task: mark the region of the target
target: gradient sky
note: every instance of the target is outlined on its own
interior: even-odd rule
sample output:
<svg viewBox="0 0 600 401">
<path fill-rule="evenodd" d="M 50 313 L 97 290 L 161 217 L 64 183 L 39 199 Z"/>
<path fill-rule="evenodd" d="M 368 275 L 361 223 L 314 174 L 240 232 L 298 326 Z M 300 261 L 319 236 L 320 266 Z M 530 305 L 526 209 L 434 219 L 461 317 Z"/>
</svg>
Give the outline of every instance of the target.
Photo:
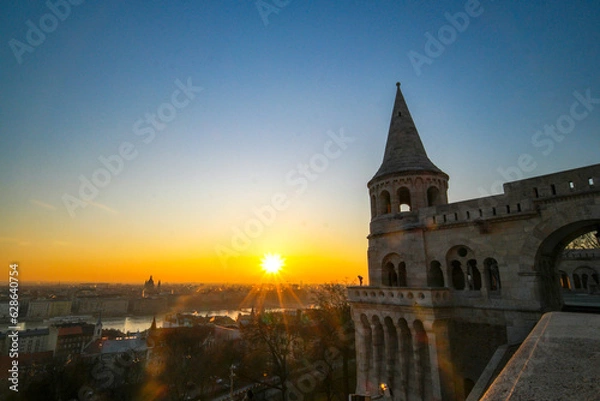
<svg viewBox="0 0 600 401">
<path fill-rule="evenodd" d="M 381 164 L 397 80 L 401 81 L 404 94 L 431 160 L 450 176 L 450 201 L 468 199 L 492 192 L 493 182 L 508 181 L 498 170 L 516 166 L 520 154 L 531 154 L 537 166 L 523 178 L 599 163 L 600 101 L 590 103 L 588 112 L 560 142 L 534 134 L 569 114 L 577 93 L 600 99 L 600 4 L 596 1 L 493 2 L 437 1 L 174 1 L 86 2 L 66 8 L 64 0 L 56 0 L 57 19 L 45 2 L 3 2 L 0 14 L 0 249 L 1 263 L 19 262 L 22 280 L 143 282 L 150 274 L 164 282 L 189 281 L 247 282 L 261 278 L 259 262 L 264 252 L 279 253 L 286 259 L 285 280 L 309 282 L 354 279 L 359 273 L 365 277 L 369 208 L 366 184 Z M 106 185 L 69 212 L 64 200 L 79 198 L 81 177 L 91 180 L 95 174 Z M 120 152 L 130 157 L 107 178 L 100 173 L 101 160 Z M 312 160 L 319 169 L 302 182 L 300 166 Z M 168 122 L 151 125 L 144 117 L 161 111 Z M 444 48 L 427 47 L 429 35 L 437 39 L 442 29 Z M 328 141 L 343 134 L 353 140 L 334 147 Z M 468 23 L 457 16 L 452 30 L 447 16 L 470 12 Z M 416 69 L 408 55 L 430 57 Z M 188 98 L 177 88 L 190 84 L 195 88 Z M 42 24 L 48 32 L 42 39 L 36 31 Z M 218 257 L 218 252 L 232 252 L 232 258 Z M 238 232 L 250 232 L 254 238 L 241 238 Z M 255 217 L 262 210 L 262 222 Z"/>
</svg>

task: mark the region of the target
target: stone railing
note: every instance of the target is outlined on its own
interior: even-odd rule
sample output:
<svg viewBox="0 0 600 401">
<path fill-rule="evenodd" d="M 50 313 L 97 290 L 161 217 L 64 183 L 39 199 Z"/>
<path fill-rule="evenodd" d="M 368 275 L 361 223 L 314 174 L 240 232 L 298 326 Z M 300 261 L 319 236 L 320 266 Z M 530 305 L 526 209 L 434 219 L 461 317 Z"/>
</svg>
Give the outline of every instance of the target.
<svg viewBox="0 0 600 401">
<path fill-rule="evenodd" d="M 562 259 L 572 259 L 576 260 L 580 259 L 585 260 L 591 260 L 600 259 L 600 249 L 566 249 L 561 256 Z"/>
<path fill-rule="evenodd" d="M 422 288 L 400 287 L 402 288 L 387 287 L 355 286 L 348 288 L 348 294 L 350 302 L 362 303 L 391 305 L 408 306 L 413 306 L 417 305 L 430 307 L 447 306 L 452 306 L 451 290 L 447 288 Z"/>
</svg>

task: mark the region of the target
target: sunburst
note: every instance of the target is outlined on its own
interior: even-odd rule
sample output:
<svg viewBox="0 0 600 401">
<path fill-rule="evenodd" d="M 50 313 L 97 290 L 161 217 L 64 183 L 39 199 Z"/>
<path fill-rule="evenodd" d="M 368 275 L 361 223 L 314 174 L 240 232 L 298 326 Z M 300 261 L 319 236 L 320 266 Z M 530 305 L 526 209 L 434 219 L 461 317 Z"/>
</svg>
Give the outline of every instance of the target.
<svg viewBox="0 0 600 401">
<path fill-rule="evenodd" d="M 284 265 L 284 259 L 278 254 L 266 253 L 261 260 L 261 266 L 264 272 L 270 274 L 275 274 L 279 273 Z"/>
</svg>

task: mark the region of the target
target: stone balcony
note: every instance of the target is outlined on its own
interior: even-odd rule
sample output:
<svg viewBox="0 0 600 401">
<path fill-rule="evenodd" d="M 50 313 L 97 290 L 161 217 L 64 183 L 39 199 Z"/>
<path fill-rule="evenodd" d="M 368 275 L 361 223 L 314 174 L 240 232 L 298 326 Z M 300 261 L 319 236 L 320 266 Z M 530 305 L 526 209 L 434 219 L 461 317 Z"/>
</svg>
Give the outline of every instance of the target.
<svg viewBox="0 0 600 401">
<path fill-rule="evenodd" d="M 389 287 L 356 286 L 348 288 L 348 294 L 350 302 L 357 303 L 383 305 L 412 306 L 435 307 L 443 307 L 452 306 L 452 297 L 451 290 L 447 288 L 439 288 Z"/>
</svg>

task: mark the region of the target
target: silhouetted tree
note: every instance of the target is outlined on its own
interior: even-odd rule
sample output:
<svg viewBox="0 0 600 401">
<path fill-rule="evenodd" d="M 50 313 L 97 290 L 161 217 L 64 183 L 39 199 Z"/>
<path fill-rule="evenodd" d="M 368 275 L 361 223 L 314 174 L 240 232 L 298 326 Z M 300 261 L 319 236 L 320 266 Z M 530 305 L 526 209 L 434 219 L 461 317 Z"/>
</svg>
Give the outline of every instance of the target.
<svg viewBox="0 0 600 401">
<path fill-rule="evenodd" d="M 169 400 L 177 401 L 191 399 L 187 397 L 200 393 L 210 379 L 215 362 L 210 360 L 209 345 L 209 340 L 214 328 L 207 326 L 196 326 L 198 327 L 158 330 L 152 341 L 154 346 L 152 350 L 151 370 L 156 382 L 154 387 L 166 389 Z"/>
<path fill-rule="evenodd" d="M 347 296 L 347 290 L 345 285 L 337 283 L 330 283 L 319 286 L 313 293 L 313 301 L 316 308 L 312 312 L 316 333 L 312 348 L 311 356 L 315 367 L 319 366 L 327 369 L 322 373 L 323 377 L 321 388 L 328 401 L 332 400 L 336 395 L 342 401 L 347 399 L 350 392 L 350 361 L 355 359 L 354 328 L 350 306 Z M 341 362 L 342 368 L 342 390 L 336 389 L 334 375 L 337 367 Z"/>
<path fill-rule="evenodd" d="M 297 356 L 304 343 L 302 339 L 303 327 L 301 316 L 292 316 L 279 312 L 267 312 L 255 315 L 251 322 L 241 327 L 241 331 L 246 349 L 244 357 L 238 369 L 239 375 L 245 378 L 272 388 L 278 389 L 281 393 L 282 401 L 286 400 L 290 376 L 297 365 Z"/>
</svg>

